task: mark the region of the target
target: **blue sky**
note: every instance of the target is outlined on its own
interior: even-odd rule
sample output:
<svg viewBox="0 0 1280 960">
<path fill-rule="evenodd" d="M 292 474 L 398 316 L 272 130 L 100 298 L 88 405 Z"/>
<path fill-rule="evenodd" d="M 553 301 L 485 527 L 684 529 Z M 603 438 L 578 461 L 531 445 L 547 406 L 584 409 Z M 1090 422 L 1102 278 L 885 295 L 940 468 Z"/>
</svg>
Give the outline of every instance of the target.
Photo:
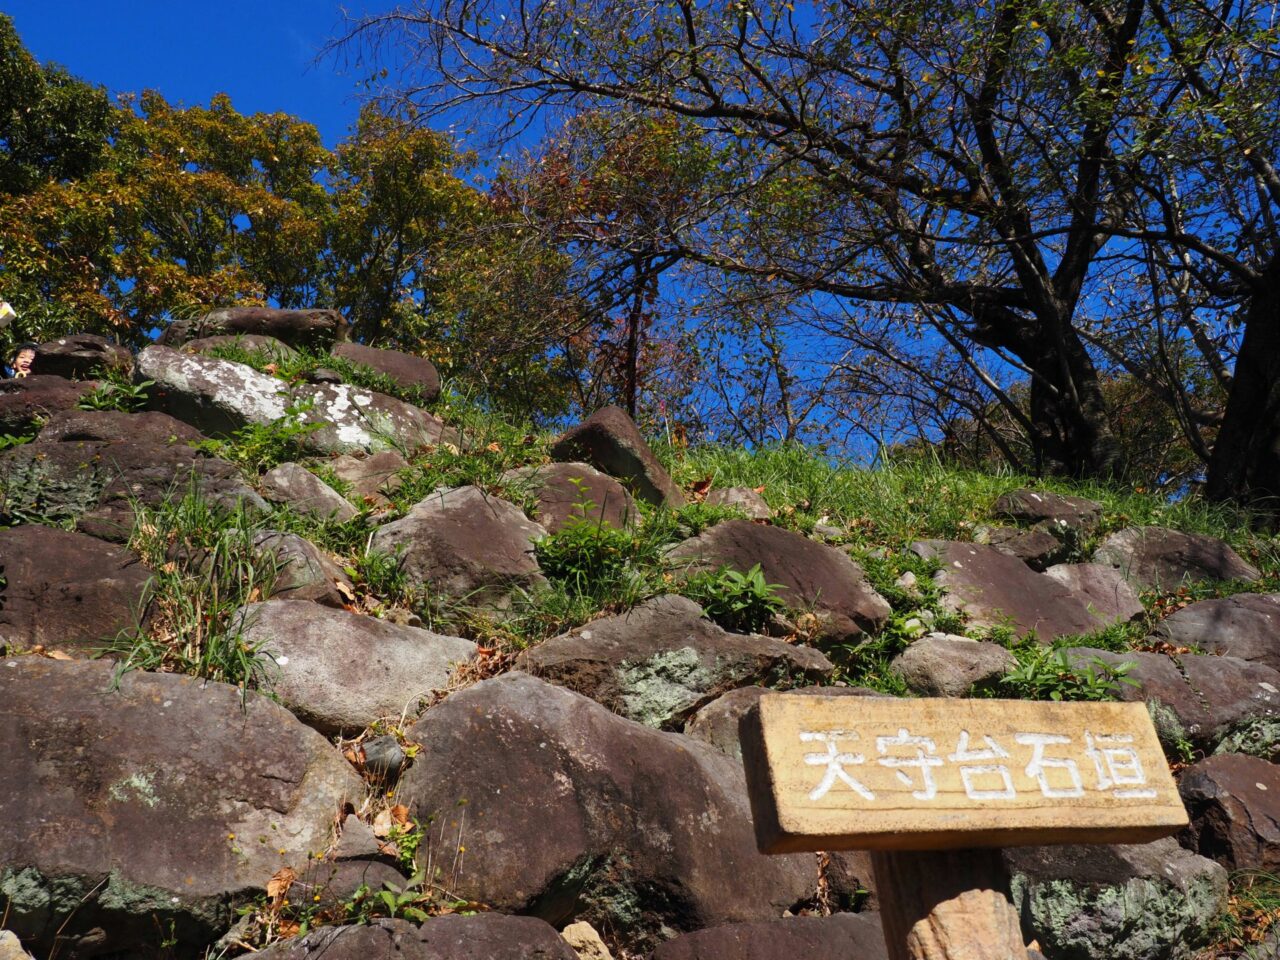
<svg viewBox="0 0 1280 960">
<path fill-rule="evenodd" d="M 228 0 L 200 3 L 133 0 L 120 4 L 102 0 L 10 0 L 1 9 L 12 17 L 25 46 L 41 61 L 56 61 L 84 80 L 103 85 L 113 93 L 157 88 L 168 100 L 188 105 L 207 104 L 214 93 L 227 92 L 240 112 L 283 111 L 315 124 L 330 147 L 343 137 L 358 113 L 357 73 L 331 58 L 314 60 L 326 41 L 341 32 L 344 14 L 337 0 Z M 361 9 L 348 3 L 347 9 L 355 13 Z"/>
</svg>

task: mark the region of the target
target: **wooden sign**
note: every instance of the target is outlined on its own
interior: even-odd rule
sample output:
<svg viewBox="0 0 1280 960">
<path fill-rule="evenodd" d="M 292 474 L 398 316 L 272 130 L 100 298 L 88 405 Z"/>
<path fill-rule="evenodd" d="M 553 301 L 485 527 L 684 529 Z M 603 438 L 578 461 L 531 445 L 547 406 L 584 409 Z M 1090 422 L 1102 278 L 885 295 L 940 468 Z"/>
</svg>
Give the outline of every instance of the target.
<svg viewBox="0 0 1280 960">
<path fill-rule="evenodd" d="M 768 853 L 859 848 L 877 850 L 930 850 L 1066 843 L 1139 843 L 1169 835 L 1189 822 L 1145 707 L 1142 703 L 1069 703 L 952 699 L 900 699 L 767 694 L 742 722 L 742 746 L 759 849 Z"/>
</svg>

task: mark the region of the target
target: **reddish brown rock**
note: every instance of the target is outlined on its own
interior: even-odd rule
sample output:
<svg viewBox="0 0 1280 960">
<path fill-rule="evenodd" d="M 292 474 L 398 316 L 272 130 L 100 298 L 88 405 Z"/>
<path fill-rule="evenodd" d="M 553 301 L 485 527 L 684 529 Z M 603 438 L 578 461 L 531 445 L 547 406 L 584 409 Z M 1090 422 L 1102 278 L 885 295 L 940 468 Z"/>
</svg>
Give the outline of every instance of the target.
<svg viewBox="0 0 1280 960">
<path fill-rule="evenodd" d="M 38 645 L 78 656 L 92 656 L 123 631 L 136 630 L 144 620 L 148 583 L 153 573 L 131 551 L 79 533 L 37 524 L 0 529 L 0 575 L 4 576 L 0 597 L 0 647 L 19 650 Z"/>
<path fill-rule="evenodd" d="M 970 626 L 991 628 L 1010 624 L 1021 637 L 1035 632 L 1038 641 L 1046 644 L 1058 637 L 1090 633 L 1100 628 L 1103 622 L 1089 611 L 1087 603 L 1054 579 L 1034 571 L 1021 561 L 1002 553 L 993 547 L 978 544 L 946 541 L 923 541 L 913 545 L 912 550 L 921 556 L 937 558 L 941 566 L 935 578 L 944 591 L 944 605 L 968 616 Z"/>
<path fill-rule="evenodd" d="M 327 350 L 337 341 L 346 339 L 348 332 L 346 321 L 338 311 L 325 309 L 293 310 L 264 307 L 231 307 L 216 309 L 195 319 L 174 321 L 163 331 L 156 342 L 163 346 L 178 347 L 192 340 L 219 335 L 263 335 L 275 338 L 291 346 Z"/>
<path fill-rule="evenodd" d="M 103 410 L 67 410 L 50 417 L 38 434 L 36 442 L 97 441 L 138 442 L 160 444 L 178 443 L 192 445 L 206 438 L 199 431 L 185 423 L 163 413 L 152 411 L 133 413 Z"/>
<path fill-rule="evenodd" d="M 424 357 L 395 350 L 372 347 L 352 342 L 336 344 L 332 351 L 333 355 L 369 368 L 388 377 L 403 389 L 412 393 L 418 402 L 430 403 L 439 397 L 440 390 L 440 377 L 435 365 Z"/>
<path fill-rule="evenodd" d="M 630 495 L 618 481 L 586 464 L 578 463 L 553 463 L 541 466 L 515 469 L 504 474 L 502 480 L 518 491 L 527 491 L 535 498 L 534 519 L 551 533 L 555 533 L 572 521 L 586 520 L 593 523 L 606 523 L 617 529 L 622 529 L 639 521 L 639 511 Z"/>
<path fill-rule="evenodd" d="M 1136 591 L 1115 568 L 1102 564 L 1089 563 L 1085 564 L 1058 564 L 1047 569 L 1044 574 L 1056 580 L 1085 602 L 1091 612 L 1105 624 L 1129 622 L 1145 614 L 1145 610 Z"/>
<path fill-rule="evenodd" d="M 271 502 L 287 504 L 293 509 L 320 518 L 344 522 L 356 516 L 358 512 L 350 502 L 300 464 L 290 462 L 280 464 L 263 475 L 260 480 L 263 496 Z"/>
<path fill-rule="evenodd" d="M 578 956 L 550 925 L 534 917 L 517 917 L 486 913 L 473 916 L 448 915 L 433 918 L 420 925 L 401 920 L 375 919 L 366 924 L 324 927 L 306 935 L 282 941 L 256 954 L 262 960 L 381 960 L 394 957 L 398 960 L 579 960 Z"/>
<path fill-rule="evenodd" d="M 1162 589 L 1171 591 L 1186 582 L 1236 580 L 1256 580 L 1260 575 L 1257 569 L 1246 562 L 1224 541 L 1207 535 L 1191 534 L 1159 527 L 1131 527 L 1108 536 L 1095 552 L 1095 561 L 1116 567 L 1138 590 Z"/>
<path fill-rule="evenodd" d="M 730 520 L 718 524 L 673 548 L 668 555 L 672 561 L 685 561 L 691 570 L 712 570 L 725 566 L 745 573 L 758 563 L 766 582 L 779 585 L 777 596 L 789 607 L 811 611 L 819 617 L 824 638 L 838 642 L 860 637 L 865 632 L 875 632 L 887 619 L 891 611 L 888 603 L 867 582 L 861 568 L 842 551 L 780 528 L 756 524 L 745 520 Z"/>
<path fill-rule="evenodd" d="M 1273 872 L 1280 868 L 1280 766 L 1259 758 L 1237 754 L 1223 754 L 1204 759 L 1183 770 L 1178 781 L 1179 792 L 1191 819 L 1191 825 L 1179 838 L 1183 845 L 1233 870 L 1255 870 Z"/>
<path fill-rule="evenodd" d="M 511 673 L 466 688 L 430 710 L 407 734 L 423 747 L 397 788 L 421 821 L 433 816 L 429 839 L 437 855 L 451 860 L 460 841 L 467 848 L 451 890 L 505 912 L 531 913 L 557 925 L 582 918 L 641 947 L 664 929 L 688 931 L 721 923 L 771 919 L 810 896 L 817 886 L 813 855 L 767 856 L 757 853 L 742 767 L 714 749 L 678 734 L 663 733 L 621 718 L 587 698 L 523 674 Z"/>
<path fill-rule="evenodd" d="M 1280 670 L 1280 595 L 1237 594 L 1226 598 L 1205 600 L 1190 604 L 1163 619 L 1155 629 L 1157 635 L 1175 645 L 1201 649 L 1208 653 L 1225 655 L 1264 664 Z"/>
<path fill-rule="evenodd" d="M 76 410 L 81 399 L 97 386 L 93 381 L 76 382 L 57 376 L 33 374 L 25 378 L 0 380 L 0 434 L 20 435 L 32 432 L 38 423 L 62 411 Z"/>
<path fill-rule="evenodd" d="M 337 478 L 350 486 L 350 496 L 357 502 L 366 501 L 375 506 L 384 506 L 389 502 L 387 497 L 401 485 L 400 471 L 408 467 L 408 462 L 395 450 L 386 450 L 375 454 L 360 456 L 342 455 L 319 462 L 331 470 Z"/>
<path fill-rule="evenodd" d="M 133 363 L 133 354 L 126 348 L 97 335 L 82 333 L 75 334 L 42 344 L 37 347 L 33 370 L 42 375 L 47 374 L 74 379 L 83 379 L 108 369 L 114 369 L 129 372 Z"/>
<path fill-rule="evenodd" d="M 763 497 L 754 489 L 747 487 L 714 488 L 708 492 L 704 501 L 707 505 L 724 507 L 738 510 L 751 519 L 766 520 L 772 518 L 773 512 Z"/>
<path fill-rule="evenodd" d="M 1043 490 L 1022 488 L 1000 496 L 992 507 L 992 516 L 1009 519 L 1061 535 L 1066 531 L 1087 533 L 1095 529 L 1102 516 L 1102 505 L 1098 502 L 1079 497 L 1063 495 Z"/>
<path fill-rule="evenodd" d="M 0 756 L 5 757 L 0 792 L 0 877 L 5 877 L 5 926 L 21 935 L 39 956 L 203 956 L 210 943 L 233 923 L 237 908 L 260 899 L 267 880 L 284 866 L 303 872 L 314 852 L 326 849 L 342 804 L 363 798 L 363 784 L 334 747 L 271 700 L 229 685 L 173 675 L 127 672 L 114 683 L 112 663 L 18 657 L 0 660 Z"/>
<path fill-rule="evenodd" d="M 888 956 L 878 913 L 838 913 L 828 917 L 793 917 L 763 922 L 725 925 L 684 935 L 659 945 L 651 955 L 651 960 L 793 960 L 887 960 Z"/>
<path fill-rule="evenodd" d="M 552 458 L 564 462 L 586 462 L 625 483 L 636 496 L 650 503 L 675 507 L 683 506 L 686 498 L 642 437 L 634 421 L 618 406 L 609 406 L 598 411 L 580 424 L 565 432 L 551 447 Z"/>
</svg>

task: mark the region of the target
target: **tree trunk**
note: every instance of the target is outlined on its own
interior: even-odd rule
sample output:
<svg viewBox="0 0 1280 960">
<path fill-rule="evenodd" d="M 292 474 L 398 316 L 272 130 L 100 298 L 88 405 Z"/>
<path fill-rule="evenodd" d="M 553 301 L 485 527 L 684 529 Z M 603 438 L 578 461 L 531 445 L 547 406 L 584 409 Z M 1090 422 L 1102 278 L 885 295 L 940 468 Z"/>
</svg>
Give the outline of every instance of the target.
<svg viewBox="0 0 1280 960">
<path fill-rule="evenodd" d="M 1272 513 L 1280 513 L 1280 254 L 1267 264 L 1247 306 L 1244 336 L 1238 353 L 1224 417 L 1208 465 L 1205 490 L 1207 499 L 1257 507 Z"/>
</svg>

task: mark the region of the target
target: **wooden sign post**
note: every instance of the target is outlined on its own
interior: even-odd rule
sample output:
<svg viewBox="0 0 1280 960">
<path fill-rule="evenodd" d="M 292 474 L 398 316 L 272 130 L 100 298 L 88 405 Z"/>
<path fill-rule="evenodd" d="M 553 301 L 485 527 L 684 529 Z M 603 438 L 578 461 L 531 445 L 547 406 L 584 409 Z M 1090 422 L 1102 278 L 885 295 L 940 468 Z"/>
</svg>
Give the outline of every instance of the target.
<svg viewBox="0 0 1280 960">
<path fill-rule="evenodd" d="M 767 694 L 742 721 L 741 740 L 758 846 L 765 853 L 850 849 L 871 849 L 887 944 L 893 960 L 1023 960 L 1027 956 L 998 847 L 1066 843 L 1140 843 L 1176 832 L 1189 822 L 1143 703 L 1073 703 L 948 699 L 895 699 Z"/>
</svg>

